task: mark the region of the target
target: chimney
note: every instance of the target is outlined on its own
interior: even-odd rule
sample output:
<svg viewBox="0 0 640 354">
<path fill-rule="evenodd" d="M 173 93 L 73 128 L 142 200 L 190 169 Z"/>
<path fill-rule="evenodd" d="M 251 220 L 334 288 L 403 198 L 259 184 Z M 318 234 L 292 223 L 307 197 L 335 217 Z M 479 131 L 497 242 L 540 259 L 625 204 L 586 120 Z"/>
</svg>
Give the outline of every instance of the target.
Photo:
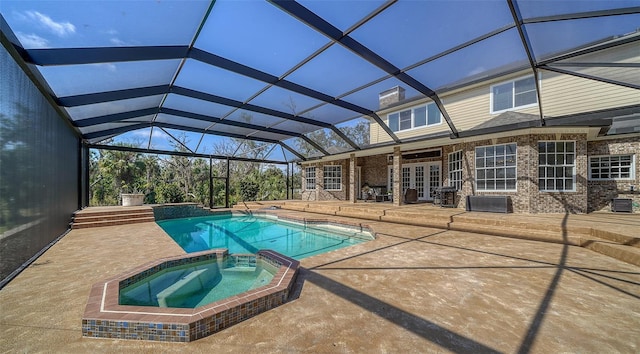
<svg viewBox="0 0 640 354">
<path fill-rule="evenodd" d="M 385 108 L 393 104 L 405 100 L 405 89 L 399 86 L 397 86 L 382 92 L 379 95 L 379 109 Z"/>
</svg>

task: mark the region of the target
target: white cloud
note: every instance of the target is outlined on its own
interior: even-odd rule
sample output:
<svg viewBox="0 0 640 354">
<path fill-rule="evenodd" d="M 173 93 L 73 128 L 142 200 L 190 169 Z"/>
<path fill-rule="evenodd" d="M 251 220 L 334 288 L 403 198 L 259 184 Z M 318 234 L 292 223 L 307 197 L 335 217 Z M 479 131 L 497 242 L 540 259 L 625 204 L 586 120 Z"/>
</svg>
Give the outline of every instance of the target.
<svg viewBox="0 0 640 354">
<path fill-rule="evenodd" d="M 31 49 L 34 48 L 48 48 L 48 40 L 39 36 L 35 34 L 27 34 L 20 32 L 16 32 L 16 35 L 23 47 Z"/>
<path fill-rule="evenodd" d="M 469 72 L 468 76 L 473 76 L 484 72 L 487 70 L 484 67 L 480 66 L 475 68 Z"/>
<path fill-rule="evenodd" d="M 107 70 L 111 72 L 115 72 L 117 71 L 117 67 L 115 64 L 111 63 L 97 63 L 93 64 L 88 64 L 97 67 L 105 68 Z"/>
<path fill-rule="evenodd" d="M 39 12 L 35 11 L 27 11 L 26 13 L 27 17 L 36 22 L 56 35 L 60 37 L 64 37 L 70 34 L 75 33 L 76 29 L 72 23 L 68 22 L 57 22 L 52 19 L 48 16 Z"/>
<path fill-rule="evenodd" d="M 118 46 L 125 46 L 127 45 L 126 42 L 123 41 L 118 38 L 114 37 L 112 38 L 110 38 L 110 42 L 115 45 Z"/>
<path fill-rule="evenodd" d="M 154 138 L 165 139 L 169 140 L 169 135 L 164 132 L 160 129 L 158 128 L 154 128 L 153 131 L 152 135 Z"/>
<path fill-rule="evenodd" d="M 153 131 L 152 136 L 153 138 L 169 140 L 169 135 L 164 132 L 160 129 L 158 128 L 154 128 Z M 142 137 L 146 139 L 150 138 L 149 137 L 149 130 L 145 129 L 143 130 L 138 130 L 133 132 L 132 135 L 136 136 L 137 137 Z"/>
</svg>

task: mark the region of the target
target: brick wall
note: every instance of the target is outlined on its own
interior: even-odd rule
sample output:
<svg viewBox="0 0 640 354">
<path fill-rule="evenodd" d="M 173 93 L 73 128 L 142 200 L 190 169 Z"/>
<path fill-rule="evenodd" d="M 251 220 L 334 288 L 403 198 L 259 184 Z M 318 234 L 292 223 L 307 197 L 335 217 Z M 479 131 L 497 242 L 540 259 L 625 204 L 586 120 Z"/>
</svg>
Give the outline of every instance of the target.
<svg viewBox="0 0 640 354">
<path fill-rule="evenodd" d="M 637 137 L 587 142 L 587 134 L 551 134 L 527 134 L 516 136 L 465 142 L 444 146 L 442 152 L 442 158 L 435 158 L 411 160 L 404 160 L 402 164 L 435 161 L 442 161 L 442 185 L 449 185 L 448 170 L 448 154 L 459 150 L 463 151 L 462 189 L 457 193 L 457 208 L 466 209 L 466 195 L 505 195 L 510 196 L 514 213 L 585 213 L 600 210 L 610 210 L 611 198 L 631 198 L 634 203 L 634 211 L 640 211 L 640 161 L 635 162 L 635 176 L 634 180 L 616 181 L 588 181 L 588 156 L 630 154 L 640 152 L 640 141 Z M 480 192 L 475 190 L 475 147 L 504 144 L 517 143 L 517 192 Z M 574 141 L 576 150 L 575 163 L 576 170 L 575 191 L 565 192 L 540 192 L 538 185 L 538 141 Z M 349 195 L 349 159 L 332 163 L 342 165 L 342 191 L 327 191 L 323 189 L 323 166 L 330 163 L 317 163 L 316 177 L 317 191 L 304 191 L 304 169 L 302 200 L 347 200 Z M 387 154 L 356 158 L 357 166 L 361 167 L 361 182 L 374 186 L 386 186 L 390 162 Z M 630 192 L 632 184 L 637 191 Z"/>
<path fill-rule="evenodd" d="M 530 213 L 586 213 L 588 202 L 587 193 L 588 189 L 587 182 L 587 138 L 586 134 L 561 134 L 558 136 L 555 134 L 542 134 L 531 137 L 531 166 L 529 175 L 533 178 L 535 187 L 530 194 Z M 538 185 L 536 176 L 538 175 L 538 153 L 537 142 L 544 141 L 575 141 L 575 171 L 576 175 L 575 182 L 575 192 L 542 192 L 538 191 Z"/>
<path fill-rule="evenodd" d="M 528 135 L 515 136 L 493 139 L 487 139 L 444 146 L 443 151 L 443 185 L 449 185 L 448 170 L 448 154 L 459 150 L 463 150 L 463 185 L 457 196 L 458 208 L 466 208 L 466 195 L 493 195 L 510 196 L 514 213 L 562 213 L 566 211 L 574 213 L 585 213 L 587 208 L 586 161 L 586 134 L 566 134 Z M 540 192 L 538 188 L 538 151 L 537 145 L 540 140 L 558 141 L 563 140 L 576 141 L 576 191 L 559 193 Z M 504 144 L 517 143 L 517 180 L 515 192 L 504 191 L 488 192 L 475 190 L 475 147 Z"/>
<path fill-rule="evenodd" d="M 302 200 L 314 201 L 315 200 L 347 200 L 349 195 L 349 159 L 330 162 L 320 162 L 312 164 L 302 165 L 302 191 L 301 196 Z M 341 190 L 324 190 L 324 165 L 338 165 L 342 166 L 342 180 L 341 182 L 342 186 Z M 306 168 L 311 166 L 316 166 L 316 190 L 306 190 Z"/>
<path fill-rule="evenodd" d="M 366 183 L 371 186 L 386 186 L 388 177 L 388 166 L 389 164 L 387 154 L 379 155 L 357 158 L 357 165 L 361 167 L 361 177 L 362 185 Z"/>
<path fill-rule="evenodd" d="M 636 137 L 623 139 L 596 141 L 588 142 L 587 147 L 588 156 L 599 156 L 635 154 L 635 178 L 631 180 L 613 180 L 609 181 L 589 180 L 587 182 L 589 190 L 588 197 L 588 211 L 611 211 L 611 202 L 613 198 L 628 198 L 633 200 L 634 208 L 634 212 L 640 212 L 640 192 L 637 191 L 640 186 L 640 166 L 638 152 L 640 152 L 640 139 Z M 635 191 L 631 193 L 631 186 L 634 186 Z"/>
</svg>

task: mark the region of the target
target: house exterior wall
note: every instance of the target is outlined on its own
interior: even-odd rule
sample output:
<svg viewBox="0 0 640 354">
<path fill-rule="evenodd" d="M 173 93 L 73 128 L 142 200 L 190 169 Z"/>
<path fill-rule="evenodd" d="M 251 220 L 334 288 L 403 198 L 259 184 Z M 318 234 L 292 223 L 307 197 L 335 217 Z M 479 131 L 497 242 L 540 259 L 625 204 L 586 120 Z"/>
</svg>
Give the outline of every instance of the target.
<svg viewBox="0 0 640 354">
<path fill-rule="evenodd" d="M 530 192 L 530 213 L 587 213 L 587 193 L 587 138 L 586 134 L 542 134 L 532 139 L 531 154 L 531 162 L 528 176 L 535 181 L 535 188 Z M 551 141 L 575 141 L 575 192 L 542 192 L 538 190 L 537 176 L 538 176 L 538 155 L 537 143 L 544 140 Z"/>
<path fill-rule="evenodd" d="M 554 117 L 626 106 L 638 104 L 640 101 L 640 92 L 639 90 L 596 81 L 573 76 L 544 71 L 541 71 L 542 82 L 541 91 L 544 113 L 545 117 Z"/>
<path fill-rule="evenodd" d="M 463 181 L 462 190 L 458 192 L 458 208 L 466 208 L 466 195 L 510 195 L 515 213 L 584 213 L 603 210 L 610 211 L 612 198 L 627 198 L 632 199 L 635 211 L 640 210 L 640 168 L 637 160 L 640 149 L 640 140 L 637 136 L 625 138 L 595 141 L 587 141 L 587 134 L 564 133 L 566 134 L 532 134 L 496 139 L 489 139 L 443 146 L 443 169 L 444 185 L 449 185 L 448 170 L 448 153 L 463 150 Z M 475 158 L 474 148 L 478 146 L 510 143 L 517 142 L 517 192 L 474 192 Z M 576 141 L 576 158 L 575 163 L 576 175 L 575 192 L 541 192 L 537 183 L 538 169 L 538 141 Z M 589 156 L 623 155 L 635 154 L 635 175 L 633 179 L 612 181 L 589 180 Z M 630 191 L 634 185 L 634 192 Z"/>
<path fill-rule="evenodd" d="M 499 113 L 491 113 L 491 103 L 490 94 L 492 85 L 516 79 L 528 75 L 525 73 L 521 73 L 517 75 L 503 77 L 496 81 L 453 93 L 448 95 L 444 95 L 442 99 L 446 110 L 450 116 L 456 128 L 460 131 L 469 130 L 499 115 Z M 539 110 L 537 106 L 533 106 L 512 110 L 518 112 L 539 115 Z"/>
<path fill-rule="evenodd" d="M 449 185 L 448 154 L 459 150 L 463 151 L 462 188 L 457 194 L 457 208 L 466 209 L 466 195 L 491 195 L 510 196 L 514 213 L 584 213 L 602 210 L 610 211 L 612 198 L 629 198 L 634 201 L 634 211 L 640 211 L 640 166 L 638 154 L 640 150 L 640 140 L 637 136 L 615 139 L 588 141 L 587 133 L 565 132 L 532 133 L 462 142 L 442 146 L 442 158 L 403 160 L 402 164 L 435 161 L 442 161 L 442 185 Z M 477 191 L 475 185 L 475 147 L 497 145 L 516 142 L 517 148 L 517 176 L 516 191 Z M 538 141 L 575 141 L 575 190 L 563 192 L 545 192 L 539 190 L 538 181 Z M 317 200 L 346 200 L 349 194 L 348 159 L 330 163 L 317 163 L 316 179 L 318 186 Z M 635 174 L 632 180 L 605 181 L 589 180 L 589 156 L 625 155 L 635 154 Z M 370 156 L 357 158 L 356 163 L 361 169 L 361 181 L 371 186 L 388 186 L 388 167 L 393 165 L 388 153 Z M 343 189 L 339 191 L 326 191 L 322 189 L 322 167 L 327 164 L 339 164 L 343 166 Z M 314 191 L 303 191 L 303 200 L 316 200 Z M 630 191 L 633 185 L 635 192 Z"/>
<path fill-rule="evenodd" d="M 554 117 L 634 105 L 640 103 L 640 90 L 544 70 L 539 70 L 540 94 L 545 117 Z M 439 95 L 458 132 L 468 130 L 493 118 L 499 114 L 491 113 L 490 100 L 491 86 L 533 74 L 529 69 L 461 89 L 445 92 Z M 592 58 L 595 62 L 609 61 L 615 63 L 635 63 L 640 59 L 636 45 L 632 43 L 618 47 L 615 51 L 605 52 L 606 57 Z M 625 75 L 632 75 L 636 73 L 625 69 L 598 68 L 583 68 L 579 72 L 589 75 L 598 76 L 615 80 L 625 81 Z M 444 118 L 441 125 L 396 132 L 397 137 L 403 139 L 449 130 Z M 405 109 L 433 101 L 427 98 L 381 110 L 378 114 L 386 123 L 388 114 Z M 370 127 L 371 144 L 391 141 L 390 137 L 382 130 L 376 122 L 371 122 Z M 538 105 L 521 108 L 511 110 L 523 113 L 540 115 Z"/>
<path fill-rule="evenodd" d="M 375 155 L 373 156 L 364 157 L 358 159 L 357 163 L 361 168 L 361 180 L 363 184 L 367 184 L 370 186 L 386 186 L 388 178 L 388 171 L 387 167 L 390 163 L 387 155 Z M 356 187 L 362 187 L 361 185 Z"/>
<path fill-rule="evenodd" d="M 634 211 L 640 211 L 640 193 L 638 190 L 640 187 L 640 163 L 638 160 L 640 157 L 640 139 L 636 138 L 627 138 L 612 140 L 589 141 L 587 145 L 588 156 L 622 155 L 631 154 L 635 154 L 635 178 L 630 180 L 588 180 L 588 212 L 599 211 L 610 211 L 612 198 L 625 198 L 632 199 L 634 207 Z M 633 185 L 634 191 L 630 191 Z"/>
<path fill-rule="evenodd" d="M 347 200 L 349 195 L 349 160 L 347 159 L 329 162 L 318 162 L 310 164 L 302 164 L 302 188 L 301 199 L 310 201 L 335 200 Z M 326 190 L 324 184 L 324 166 L 328 165 L 337 165 L 341 166 L 342 175 L 341 182 L 341 190 Z M 311 166 L 316 166 L 316 190 L 306 190 L 306 168 Z"/>
<path fill-rule="evenodd" d="M 635 210 L 640 212 L 640 138 L 636 135 L 617 138 L 595 138 L 595 131 L 585 127 L 541 127 L 509 133 L 504 132 L 441 143 L 447 139 L 425 141 L 424 146 L 409 143 L 412 149 L 442 148 L 442 157 L 428 161 L 441 160 L 442 184 L 449 185 L 448 154 L 459 150 L 463 152 L 462 188 L 458 193 L 458 208 L 465 209 L 467 195 L 508 195 L 512 201 L 513 211 L 517 213 L 584 213 L 602 210 L 610 211 L 612 198 L 629 198 L 633 200 Z M 640 90 L 540 69 L 538 79 L 544 116 L 550 118 L 637 105 L 640 100 Z M 533 75 L 529 69 L 523 71 L 438 94 L 456 129 L 461 132 L 467 131 L 496 117 L 504 112 L 491 113 L 491 86 Z M 475 147 L 502 144 L 517 143 L 517 179 L 515 191 L 478 192 L 475 186 Z M 575 141 L 575 190 L 559 192 L 540 191 L 538 181 L 539 141 Z M 590 180 L 589 175 L 589 156 L 635 154 L 634 178 L 625 180 Z M 387 186 L 391 151 L 387 153 L 357 158 L 356 164 L 361 168 L 361 182 L 373 186 Z M 628 43 L 611 50 L 583 55 L 579 59 L 589 62 L 633 63 L 640 59 L 636 43 Z M 413 99 L 384 102 L 377 114 L 386 122 L 389 114 L 412 108 L 432 102 L 429 98 Z M 581 73 L 625 82 L 625 76 L 633 74 L 628 68 L 609 68 L 595 67 L 567 68 Z M 441 124 L 416 128 L 395 133 L 402 141 L 450 130 L 444 119 Z M 372 121 L 370 125 L 370 144 L 392 142 L 390 138 L 377 122 Z M 346 200 L 347 193 L 326 193 L 318 188 L 317 200 L 334 199 Z M 539 104 L 532 104 L 512 111 L 540 116 Z M 347 179 L 347 159 L 343 168 L 343 184 Z M 418 160 L 404 160 L 403 164 L 427 161 Z M 322 173 L 319 169 L 317 175 L 320 182 Z M 348 193 L 346 184 L 344 190 Z"/>
<path fill-rule="evenodd" d="M 463 150 L 463 185 L 457 196 L 459 208 L 466 209 L 466 195 L 490 195 L 509 196 L 515 213 L 554 213 L 565 212 L 565 206 L 573 213 L 586 213 L 587 200 L 586 185 L 583 177 L 586 170 L 586 134 L 555 135 L 525 134 L 515 136 L 481 140 L 445 146 L 443 150 L 443 170 L 444 184 L 449 186 L 448 165 L 448 154 L 459 150 Z M 538 188 L 538 156 L 537 145 L 540 140 L 561 141 L 576 141 L 576 192 L 564 192 L 560 193 L 540 192 Z M 515 191 L 475 191 L 475 147 L 497 145 L 509 143 L 516 143 L 516 169 L 517 179 Z"/>
</svg>

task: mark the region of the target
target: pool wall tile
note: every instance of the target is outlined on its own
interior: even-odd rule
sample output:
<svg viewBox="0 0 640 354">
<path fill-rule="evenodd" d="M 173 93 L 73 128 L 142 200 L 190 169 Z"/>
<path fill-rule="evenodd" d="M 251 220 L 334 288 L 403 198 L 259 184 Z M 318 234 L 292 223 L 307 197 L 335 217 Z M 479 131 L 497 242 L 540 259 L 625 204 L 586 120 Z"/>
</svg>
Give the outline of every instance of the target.
<svg viewBox="0 0 640 354">
<path fill-rule="evenodd" d="M 180 218 L 208 216 L 213 215 L 212 211 L 201 207 L 195 203 L 181 203 L 177 204 L 166 204 L 155 206 L 153 206 L 153 212 L 156 221 Z M 226 213 L 230 214 L 232 212 L 226 212 L 216 211 L 214 215 L 221 215 L 222 213 Z"/>
</svg>

